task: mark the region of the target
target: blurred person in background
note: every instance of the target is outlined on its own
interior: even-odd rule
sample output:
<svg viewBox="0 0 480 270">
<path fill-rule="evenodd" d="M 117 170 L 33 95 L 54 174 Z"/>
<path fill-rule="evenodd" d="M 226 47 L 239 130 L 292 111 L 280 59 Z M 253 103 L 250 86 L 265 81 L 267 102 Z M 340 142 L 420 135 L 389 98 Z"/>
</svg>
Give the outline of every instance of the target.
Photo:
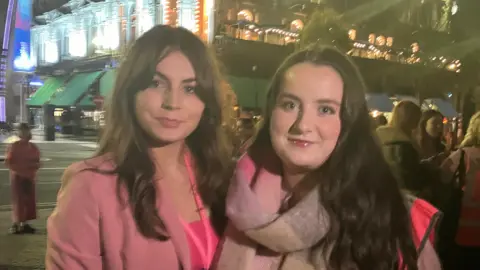
<svg viewBox="0 0 480 270">
<path fill-rule="evenodd" d="M 218 252 L 219 258 L 211 270 L 255 270 L 259 269 L 280 270 L 341 269 L 420 269 L 441 270 L 439 262 L 429 237 L 431 228 L 435 228 L 436 210 L 424 201 L 406 198 L 400 191 L 396 180 L 383 156 L 370 127 L 370 120 L 365 99 L 365 85 L 359 72 L 352 62 L 342 53 L 334 49 L 313 47 L 293 54 L 281 66 L 274 77 L 268 93 L 264 123 L 253 144 L 237 165 L 236 174 L 227 197 L 226 208 L 230 223 Z"/>
<path fill-rule="evenodd" d="M 471 118 L 465 138 L 460 145 L 460 149 L 452 153 L 442 164 L 442 184 L 446 185 L 446 192 L 443 193 L 446 216 L 442 223 L 440 233 L 441 247 L 442 257 L 446 263 L 446 270 L 454 270 L 458 269 L 467 270 L 475 270 L 480 269 L 480 112 L 476 112 Z"/>
<path fill-rule="evenodd" d="M 50 270 L 92 270 L 96 269 L 113 270 L 123 269 L 140 270 L 194 270 L 209 269 L 218 241 L 218 236 L 222 234 L 225 222 L 224 203 L 229 180 L 232 174 L 230 145 L 222 130 L 223 112 L 221 78 L 212 55 L 204 43 L 196 36 L 184 28 L 159 25 L 152 28 L 137 39 L 119 69 L 115 86 L 106 110 L 106 122 L 97 154 L 94 158 L 71 165 L 64 174 L 56 208 L 47 222 L 48 240 L 46 259 L 46 268 Z"/>
<path fill-rule="evenodd" d="M 9 232 L 13 234 L 35 233 L 35 229 L 26 222 L 37 218 L 35 184 L 37 172 L 40 167 L 40 152 L 38 148 L 34 143 L 30 142 L 32 136 L 29 124 L 23 123 L 19 125 L 18 132 L 19 140 L 8 146 L 5 161 L 6 166 L 10 171 L 11 194 L 13 210 L 12 214 L 13 224 Z"/>
<path fill-rule="evenodd" d="M 404 100 L 400 102 L 394 107 L 389 124 L 378 128 L 377 133 L 380 140 L 385 158 L 390 165 L 395 175 L 400 182 L 400 187 L 405 189 L 418 196 L 423 196 L 422 192 L 427 188 L 428 182 L 428 174 L 425 166 L 421 165 L 415 133 L 421 116 L 421 111 L 419 106 L 412 102 Z"/>
<path fill-rule="evenodd" d="M 428 110 L 423 112 L 419 122 L 418 133 L 418 143 L 420 151 L 420 159 L 434 159 L 439 166 L 446 156 L 445 152 L 446 148 L 444 142 L 443 143 L 444 127 L 443 120 L 444 116 L 439 112 L 435 110 Z"/>
<path fill-rule="evenodd" d="M 386 115 L 381 114 L 374 117 L 374 120 L 377 128 L 381 126 L 384 126 L 388 124 L 388 121 L 386 117 L 384 116 Z"/>
</svg>

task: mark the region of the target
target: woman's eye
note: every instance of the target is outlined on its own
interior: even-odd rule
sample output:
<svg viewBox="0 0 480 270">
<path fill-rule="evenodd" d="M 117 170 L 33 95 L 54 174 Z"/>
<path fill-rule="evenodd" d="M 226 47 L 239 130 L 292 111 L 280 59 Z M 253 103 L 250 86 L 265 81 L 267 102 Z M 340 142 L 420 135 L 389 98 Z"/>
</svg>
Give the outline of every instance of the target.
<svg viewBox="0 0 480 270">
<path fill-rule="evenodd" d="M 292 110 L 296 108 L 296 104 L 294 102 L 290 101 L 286 101 L 281 103 L 281 107 L 285 110 L 288 111 Z"/>
<path fill-rule="evenodd" d="M 189 94 L 192 94 L 196 92 L 196 87 L 194 86 L 185 86 L 184 89 L 185 92 Z"/>
<path fill-rule="evenodd" d="M 154 80 L 149 84 L 149 88 L 155 88 L 159 86 L 159 81 L 155 80 Z"/>
<path fill-rule="evenodd" d="M 167 83 L 164 81 L 156 79 L 157 80 L 153 80 L 150 85 L 150 88 L 161 88 L 163 89 L 167 87 Z"/>
<path fill-rule="evenodd" d="M 323 115 L 332 115 L 336 113 L 335 109 L 329 106 L 320 106 L 319 111 L 320 114 Z"/>
</svg>

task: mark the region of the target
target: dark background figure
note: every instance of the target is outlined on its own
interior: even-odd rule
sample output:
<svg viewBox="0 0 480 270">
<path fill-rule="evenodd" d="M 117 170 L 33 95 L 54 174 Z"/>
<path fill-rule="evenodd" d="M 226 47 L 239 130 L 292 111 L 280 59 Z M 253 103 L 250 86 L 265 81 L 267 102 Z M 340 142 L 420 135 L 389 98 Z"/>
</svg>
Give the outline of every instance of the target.
<svg viewBox="0 0 480 270">
<path fill-rule="evenodd" d="M 386 117 L 382 114 L 380 114 L 373 118 L 374 122 L 376 127 L 384 126 L 388 124 L 388 121 Z"/>
<path fill-rule="evenodd" d="M 443 120 L 444 116 L 439 112 L 435 110 L 428 110 L 423 112 L 419 122 L 418 133 L 418 144 L 420 148 L 420 155 L 422 159 L 426 159 L 442 155 L 437 163 L 440 164 L 446 156 L 443 155 L 446 148 L 443 142 L 443 137 L 444 127 Z"/>
</svg>

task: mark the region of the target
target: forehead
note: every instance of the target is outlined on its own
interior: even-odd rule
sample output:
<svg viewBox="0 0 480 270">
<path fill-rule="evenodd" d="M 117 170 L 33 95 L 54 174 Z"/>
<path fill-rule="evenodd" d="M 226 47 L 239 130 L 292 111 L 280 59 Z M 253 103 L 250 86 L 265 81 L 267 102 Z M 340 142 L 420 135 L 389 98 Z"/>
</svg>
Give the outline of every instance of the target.
<svg viewBox="0 0 480 270">
<path fill-rule="evenodd" d="M 301 98 L 309 99 L 326 98 L 340 102 L 343 95 L 343 89 L 344 83 L 339 73 L 332 67 L 325 65 L 317 65 L 310 63 L 301 63 L 293 66 L 286 71 L 284 78 L 282 90 L 281 92 L 287 92 L 295 95 Z"/>
<path fill-rule="evenodd" d="M 193 67 L 190 61 L 182 52 L 178 51 L 174 51 L 167 54 L 156 66 L 156 73 L 159 73 L 172 80 L 177 78 L 182 80 L 190 78 L 195 77 L 195 72 Z"/>
</svg>

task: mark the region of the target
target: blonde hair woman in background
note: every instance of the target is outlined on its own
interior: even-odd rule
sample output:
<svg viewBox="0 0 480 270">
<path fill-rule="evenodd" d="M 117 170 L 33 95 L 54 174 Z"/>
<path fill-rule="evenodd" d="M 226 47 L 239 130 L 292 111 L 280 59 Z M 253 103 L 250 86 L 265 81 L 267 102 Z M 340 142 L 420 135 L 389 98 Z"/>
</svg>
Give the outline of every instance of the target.
<svg viewBox="0 0 480 270">
<path fill-rule="evenodd" d="M 418 195 L 425 189 L 426 185 L 424 168 L 420 163 L 420 158 L 414 134 L 419 122 L 421 115 L 420 107 L 411 101 L 401 101 L 394 107 L 389 124 L 378 128 L 377 133 L 381 143 L 384 155 L 392 170 L 395 175 L 400 182 L 400 187 Z"/>
</svg>

